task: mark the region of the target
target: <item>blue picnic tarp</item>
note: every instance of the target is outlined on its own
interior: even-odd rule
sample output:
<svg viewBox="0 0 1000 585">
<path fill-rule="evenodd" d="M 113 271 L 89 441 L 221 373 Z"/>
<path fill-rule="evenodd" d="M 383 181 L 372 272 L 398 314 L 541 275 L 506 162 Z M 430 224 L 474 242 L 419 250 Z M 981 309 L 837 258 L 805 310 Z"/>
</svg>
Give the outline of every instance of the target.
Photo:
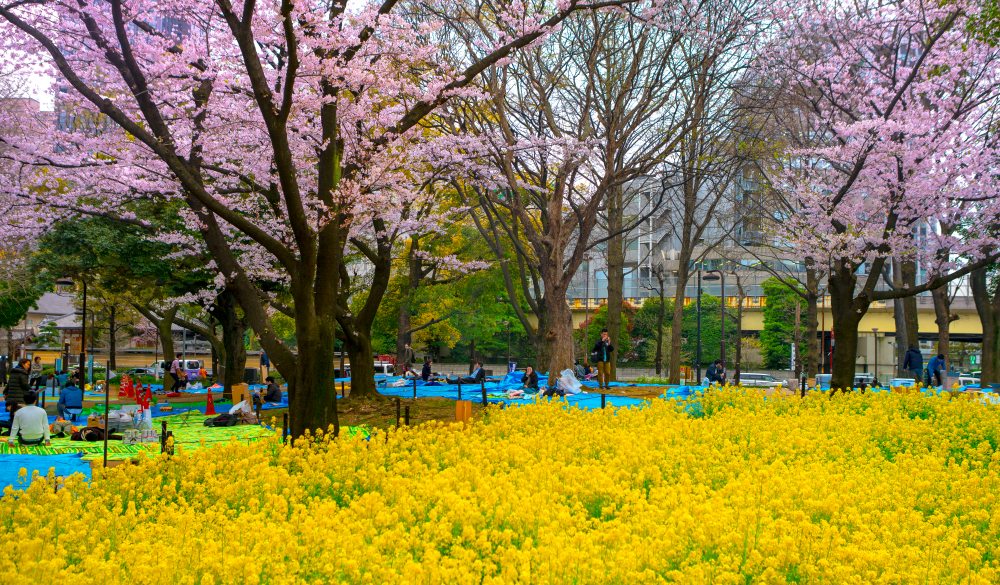
<svg viewBox="0 0 1000 585">
<path fill-rule="evenodd" d="M 513 372 L 502 378 L 491 379 L 482 385 L 472 383 L 454 384 L 438 381 L 425 382 L 419 379 L 385 376 L 377 381 L 377 389 L 382 395 L 404 398 L 427 398 L 431 397 L 453 399 L 482 400 L 482 393 L 485 388 L 487 402 L 515 405 L 529 404 L 537 399 L 537 395 L 528 394 L 523 398 L 509 398 L 507 392 L 522 388 L 523 372 Z M 584 409 L 601 408 L 601 394 L 595 382 L 585 380 L 583 393 L 565 396 L 568 404 Z M 660 396 L 669 399 L 685 399 L 703 388 L 692 386 L 668 386 Z M 605 395 L 605 405 L 618 407 L 625 406 L 636 406 L 643 403 L 644 399 L 611 395 Z M 644 384 L 611 383 L 612 388 L 639 387 L 653 387 L 662 388 L 662 385 Z M 548 380 L 547 376 L 539 375 L 539 386 L 544 389 Z"/>
<path fill-rule="evenodd" d="M 15 489 L 22 489 L 28 487 L 34 470 L 43 476 L 49 473 L 50 468 L 54 469 L 55 475 L 64 477 L 77 473 L 82 473 L 88 480 L 91 476 L 91 468 L 90 463 L 82 459 L 83 453 L 72 453 L 68 454 L 48 455 L 5 455 L 0 458 L 0 490 L 12 485 Z M 26 471 L 26 475 L 21 474 L 22 469 Z"/>
</svg>

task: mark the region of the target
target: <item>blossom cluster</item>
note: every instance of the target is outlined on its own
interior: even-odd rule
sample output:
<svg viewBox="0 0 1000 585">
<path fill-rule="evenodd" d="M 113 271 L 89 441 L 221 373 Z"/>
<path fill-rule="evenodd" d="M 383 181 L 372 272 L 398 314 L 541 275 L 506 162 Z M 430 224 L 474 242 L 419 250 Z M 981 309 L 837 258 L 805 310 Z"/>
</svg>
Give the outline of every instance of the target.
<svg viewBox="0 0 1000 585">
<path fill-rule="evenodd" d="M 8 493 L 0 503 L 7 553 L 0 558 L 0 575 L 9 581 L 56 582 L 84 575 L 134 583 L 227 583 L 384 582 L 463 583 L 559 582 L 628 583 L 670 582 L 995 583 L 1000 579 L 1000 420 L 995 407 L 940 396 L 882 393 L 766 398 L 751 391 L 722 388 L 686 404 L 657 399 L 640 408 L 584 411 L 555 402 L 499 411 L 491 410 L 471 426 L 435 423 L 376 432 L 368 440 L 317 435 L 286 446 L 276 439 L 169 458 L 161 456 L 99 474 L 88 485 L 74 477 L 57 486 L 40 479 L 24 492 Z"/>
</svg>

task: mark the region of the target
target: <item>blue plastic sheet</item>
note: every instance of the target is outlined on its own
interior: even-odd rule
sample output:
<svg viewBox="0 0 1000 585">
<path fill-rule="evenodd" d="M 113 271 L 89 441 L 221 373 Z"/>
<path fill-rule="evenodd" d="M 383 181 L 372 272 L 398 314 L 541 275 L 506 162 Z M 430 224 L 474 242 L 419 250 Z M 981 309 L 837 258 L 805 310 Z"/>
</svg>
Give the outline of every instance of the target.
<svg viewBox="0 0 1000 585">
<path fill-rule="evenodd" d="M 440 382 L 427 382 L 417 379 L 386 376 L 377 381 L 377 389 L 382 395 L 404 398 L 445 398 L 455 400 L 461 399 L 478 401 L 482 400 L 483 389 L 485 389 L 487 402 L 515 405 L 529 404 L 536 398 L 533 394 L 521 399 L 507 398 L 506 393 L 510 390 L 522 388 L 523 373 L 516 372 L 499 379 L 492 379 L 484 384 L 452 384 Z M 601 408 L 601 393 L 597 389 L 597 382 L 583 382 L 586 389 L 583 393 L 565 396 L 568 404 L 584 409 Z M 690 386 L 668 386 L 661 398 L 684 400 L 703 388 Z M 639 398 L 605 395 L 605 406 L 623 407 L 641 405 L 645 401 Z M 661 385 L 612 383 L 611 387 L 662 387 Z M 539 375 L 539 386 L 544 389 L 547 384 L 547 376 Z M 404 383 L 398 386 L 400 379 Z"/>
<path fill-rule="evenodd" d="M 89 480 L 91 476 L 91 468 L 90 463 L 82 459 L 83 453 L 73 453 L 69 454 L 49 455 L 5 455 L 0 458 L 0 490 L 12 485 L 15 489 L 22 489 L 28 487 L 34 470 L 41 475 L 45 476 L 49 472 L 50 468 L 54 469 L 56 476 L 68 476 L 74 473 L 81 473 Z M 21 476 L 21 469 L 26 469 L 27 476 Z"/>
</svg>

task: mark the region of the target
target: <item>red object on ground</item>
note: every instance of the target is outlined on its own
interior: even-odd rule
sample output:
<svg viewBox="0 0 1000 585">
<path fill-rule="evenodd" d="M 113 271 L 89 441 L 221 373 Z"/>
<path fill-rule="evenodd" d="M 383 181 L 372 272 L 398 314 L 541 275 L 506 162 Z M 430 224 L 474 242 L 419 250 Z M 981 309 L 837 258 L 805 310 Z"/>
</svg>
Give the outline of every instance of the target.
<svg viewBox="0 0 1000 585">
<path fill-rule="evenodd" d="M 205 412 L 205 415 L 213 415 L 217 414 L 214 405 L 213 394 L 209 391 L 207 394 L 207 400 Z"/>
</svg>

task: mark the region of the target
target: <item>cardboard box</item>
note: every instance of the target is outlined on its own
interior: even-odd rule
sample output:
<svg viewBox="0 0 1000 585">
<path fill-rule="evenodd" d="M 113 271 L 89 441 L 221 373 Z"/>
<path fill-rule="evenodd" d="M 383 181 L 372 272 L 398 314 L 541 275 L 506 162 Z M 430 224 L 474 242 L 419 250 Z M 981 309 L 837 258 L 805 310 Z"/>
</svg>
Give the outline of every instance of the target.
<svg viewBox="0 0 1000 585">
<path fill-rule="evenodd" d="M 232 386 L 231 390 L 232 396 L 232 403 L 237 404 L 242 401 L 251 401 L 251 395 L 248 384 L 244 383 L 240 383 Z"/>
</svg>

